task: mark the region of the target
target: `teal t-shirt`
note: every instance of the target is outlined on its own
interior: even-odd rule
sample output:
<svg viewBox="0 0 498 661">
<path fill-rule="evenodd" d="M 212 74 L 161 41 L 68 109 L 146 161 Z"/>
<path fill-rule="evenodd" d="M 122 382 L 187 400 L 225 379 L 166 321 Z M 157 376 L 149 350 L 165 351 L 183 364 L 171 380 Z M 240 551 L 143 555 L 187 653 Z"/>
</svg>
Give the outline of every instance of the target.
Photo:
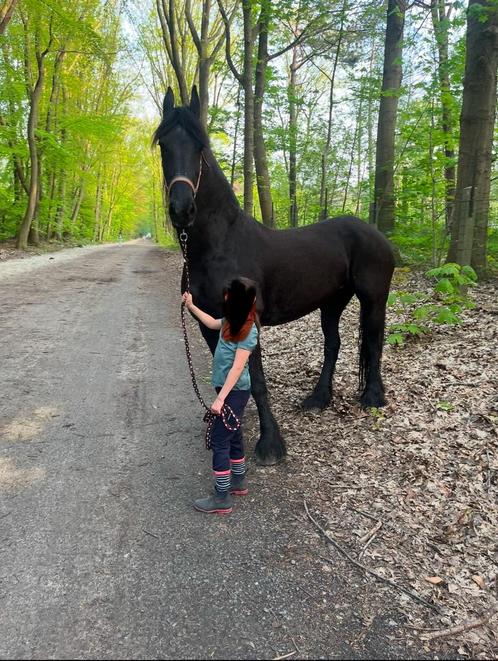
<svg viewBox="0 0 498 661">
<path fill-rule="evenodd" d="M 257 345 L 258 339 L 258 329 L 254 322 L 246 338 L 239 342 L 224 341 L 221 330 L 219 340 L 213 358 L 212 383 L 214 387 L 223 387 L 228 373 L 233 365 L 237 349 L 244 349 L 252 352 Z M 248 362 L 246 362 L 243 372 L 233 388 L 235 390 L 250 390 L 251 384 Z"/>
</svg>

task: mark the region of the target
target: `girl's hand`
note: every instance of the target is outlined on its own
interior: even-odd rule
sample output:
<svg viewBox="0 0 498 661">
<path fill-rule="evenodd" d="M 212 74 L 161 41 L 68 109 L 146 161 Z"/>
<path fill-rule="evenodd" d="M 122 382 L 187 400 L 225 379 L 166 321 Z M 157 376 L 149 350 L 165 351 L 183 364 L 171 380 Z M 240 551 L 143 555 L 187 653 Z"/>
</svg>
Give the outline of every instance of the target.
<svg viewBox="0 0 498 661">
<path fill-rule="evenodd" d="M 182 297 L 183 302 L 185 303 L 188 309 L 190 309 L 193 304 L 193 301 L 192 296 L 189 292 L 185 292 Z"/>
<path fill-rule="evenodd" d="M 224 405 L 224 400 L 220 399 L 218 396 L 211 406 L 211 410 L 214 414 L 219 415 L 221 415 L 221 411 Z"/>
</svg>

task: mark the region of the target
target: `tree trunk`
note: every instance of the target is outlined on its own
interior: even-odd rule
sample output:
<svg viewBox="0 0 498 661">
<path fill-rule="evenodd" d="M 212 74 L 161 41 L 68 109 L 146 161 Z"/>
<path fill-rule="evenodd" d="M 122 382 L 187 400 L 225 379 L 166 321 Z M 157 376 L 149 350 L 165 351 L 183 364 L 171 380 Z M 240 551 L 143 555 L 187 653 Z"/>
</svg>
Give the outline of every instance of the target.
<svg viewBox="0 0 498 661">
<path fill-rule="evenodd" d="M 55 216 L 55 230 L 57 239 L 61 241 L 63 237 L 63 232 L 65 212 L 66 202 L 65 198 L 66 196 L 66 188 L 67 174 L 65 169 L 60 171 L 60 178 L 58 184 L 58 204 Z"/>
<path fill-rule="evenodd" d="M 3 35 L 7 26 L 11 19 L 16 5 L 18 0 L 4 0 L 0 6 L 0 35 Z"/>
<path fill-rule="evenodd" d="M 298 223 L 297 190 L 297 116 L 296 97 L 297 59 L 298 51 L 297 46 L 294 46 L 289 73 L 288 95 L 289 111 L 289 189 L 289 199 L 290 203 L 289 214 L 289 223 L 291 227 L 297 227 Z"/>
<path fill-rule="evenodd" d="M 269 227 L 273 227 L 272 203 L 270 181 L 264 138 L 262 112 L 268 60 L 268 32 L 271 8 L 269 0 L 262 0 L 261 11 L 258 28 L 259 37 L 255 80 L 254 103 L 254 157 L 258 194 L 263 224 Z"/>
<path fill-rule="evenodd" d="M 38 68 L 38 77 L 31 95 L 27 129 L 27 135 L 29 150 L 31 168 L 29 189 L 27 206 L 19 231 L 17 239 L 17 248 L 23 250 L 27 248 L 28 237 L 35 213 L 38 198 L 39 178 L 39 171 L 38 150 L 35 132 L 37 127 L 38 121 L 39 105 L 44 79 L 44 55 L 39 59 Z"/>
<path fill-rule="evenodd" d="M 452 229 L 448 261 L 456 261 L 462 265 L 470 264 L 482 276 L 486 269 L 486 251 L 493 138 L 496 108 L 498 53 L 498 9 L 495 0 L 469 0 L 467 20 L 466 59 L 461 116 L 457 184 L 455 198 L 455 217 Z"/>
<path fill-rule="evenodd" d="M 347 205 L 347 199 L 351 177 L 354 163 L 355 153 L 356 147 L 356 143 L 359 131 L 359 119 L 357 119 L 352 141 L 350 157 L 349 165 L 344 192 L 342 207 L 343 214 Z"/>
<path fill-rule="evenodd" d="M 374 113 L 374 99 L 370 88 L 367 97 L 367 125 L 368 147 L 368 197 L 369 207 L 373 203 L 374 197 L 374 181 L 375 177 L 374 162 L 374 142 L 373 135 L 374 123 L 373 119 Z M 369 68 L 369 83 L 371 87 L 374 68 L 376 49 L 375 37 L 372 40 L 372 47 Z"/>
<path fill-rule="evenodd" d="M 444 136 L 445 163 L 444 167 L 445 189 L 446 207 L 445 211 L 446 229 L 450 232 L 454 205 L 455 185 L 455 173 L 452 118 L 451 104 L 452 104 L 449 74 L 448 47 L 448 27 L 451 5 L 446 13 L 444 0 L 435 0 L 431 6 L 432 19 L 438 54 L 438 75 L 440 86 L 440 100 L 442 116 L 441 128 Z"/>
<path fill-rule="evenodd" d="M 74 202 L 70 220 L 71 229 L 74 226 L 79 215 L 80 210 L 84 195 L 84 181 L 82 177 L 73 197 Z"/>
<path fill-rule="evenodd" d="M 177 80 L 182 105 L 188 105 L 189 97 L 182 62 L 179 51 L 179 46 L 177 32 L 177 21 L 174 0 L 156 0 L 156 7 L 161 27 L 163 40 L 168 58 L 175 73 Z"/>
<path fill-rule="evenodd" d="M 344 25 L 348 4 L 348 0 L 344 0 L 341 15 L 339 31 L 333 65 L 332 74 L 330 80 L 329 106 L 327 130 L 327 136 L 321 159 L 320 203 L 320 213 L 319 217 L 322 219 L 326 218 L 328 214 L 327 203 L 327 191 L 328 155 L 330 148 L 332 132 L 332 121 L 334 100 L 335 82 L 335 78 L 344 32 Z"/>
<path fill-rule="evenodd" d="M 234 134 L 232 156 L 232 158 L 230 184 L 233 190 L 235 179 L 235 174 L 236 160 L 238 137 L 239 132 L 240 116 L 240 92 L 241 88 L 239 84 L 238 88 L 236 105 L 237 109 L 236 114 L 236 121 Z"/>
<path fill-rule="evenodd" d="M 254 153 L 254 104 L 253 81 L 253 36 L 252 13 L 251 9 L 252 5 L 251 0 L 242 0 L 243 8 L 244 32 L 244 51 L 243 74 L 244 101 L 244 212 L 250 215 L 253 215 L 253 175 Z"/>
<path fill-rule="evenodd" d="M 98 171 L 96 189 L 95 207 L 94 218 L 94 226 L 93 239 L 95 243 L 98 239 L 100 231 L 101 212 L 102 206 L 102 195 L 103 191 L 102 182 L 102 167 L 100 167 Z"/>
<path fill-rule="evenodd" d="M 374 224 L 385 234 L 389 234 L 394 230 L 395 218 L 394 167 L 396 116 L 402 77 L 402 44 L 405 12 L 404 0 L 388 0 L 382 91 L 380 101 L 377 135 L 376 164 L 374 191 L 374 199 L 371 207 L 370 222 Z"/>
</svg>

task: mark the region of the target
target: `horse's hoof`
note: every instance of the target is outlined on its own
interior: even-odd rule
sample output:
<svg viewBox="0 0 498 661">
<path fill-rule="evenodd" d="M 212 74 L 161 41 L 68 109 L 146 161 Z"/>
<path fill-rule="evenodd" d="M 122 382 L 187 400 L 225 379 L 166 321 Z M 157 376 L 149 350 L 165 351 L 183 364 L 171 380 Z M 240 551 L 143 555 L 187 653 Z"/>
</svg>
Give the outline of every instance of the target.
<svg viewBox="0 0 498 661">
<path fill-rule="evenodd" d="M 257 442 L 254 453 L 256 464 L 263 466 L 270 466 L 278 464 L 284 460 L 286 453 L 285 443 L 277 429 L 277 432 L 271 435 L 270 438 L 261 439 Z"/>
<path fill-rule="evenodd" d="M 364 391 L 360 397 L 360 404 L 363 409 L 372 408 L 380 408 L 386 405 L 387 401 L 382 391 L 379 390 L 375 391 Z"/>
<path fill-rule="evenodd" d="M 266 467 L 276 465 L 284 461 L 284 455 L 279 456 L 272 454 L 267 455 L 263 457 L 259 457 L 256 453 L 255 456 L 255 461 L 257 465 Z"/>
<path fill-rule="evenodd" d="M 330 391 L 326 390 L 322 390 L 318 391 L 315 391 L 310 395 L 303 400 L 301 407 L 304 410 L 311 410 L 315 409 L 322 410 L 328 407 L 331 401 L 331 395 Z"/>
</svg>

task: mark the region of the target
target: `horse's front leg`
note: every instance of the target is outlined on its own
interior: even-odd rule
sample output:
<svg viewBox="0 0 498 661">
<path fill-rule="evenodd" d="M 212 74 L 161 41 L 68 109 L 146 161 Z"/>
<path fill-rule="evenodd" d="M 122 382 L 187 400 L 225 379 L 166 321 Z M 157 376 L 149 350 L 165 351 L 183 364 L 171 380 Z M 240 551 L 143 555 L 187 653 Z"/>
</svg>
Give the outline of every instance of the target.
<svg viewBox="0 0 498 661">
<path fill-rule="evenodd" d="M 258 411 L 260 423 L 260 438 L 256 446 L 255 451 L 256 461 L 261 465 L 270 465 L 275 464 L 282 460 L 286 454 L 286 448 L 284 440 L 281 435 L 277 422 L 270 408 L 268 401 L 268 393 L 263 368 L 261 356 L 261 349 L 259 343 L 251 355 L 249 360 L 249 364 L 251 380 L 251 389 Z"/>
<path fill-rule="evenodd" d="M 213 356 L 219 339 L 220 334 L 218 330 L 209 329 L 203 324 L 199 322 L 199 327 L 202 335 L 208 346 L 210 350 Z"/>
</svg>

